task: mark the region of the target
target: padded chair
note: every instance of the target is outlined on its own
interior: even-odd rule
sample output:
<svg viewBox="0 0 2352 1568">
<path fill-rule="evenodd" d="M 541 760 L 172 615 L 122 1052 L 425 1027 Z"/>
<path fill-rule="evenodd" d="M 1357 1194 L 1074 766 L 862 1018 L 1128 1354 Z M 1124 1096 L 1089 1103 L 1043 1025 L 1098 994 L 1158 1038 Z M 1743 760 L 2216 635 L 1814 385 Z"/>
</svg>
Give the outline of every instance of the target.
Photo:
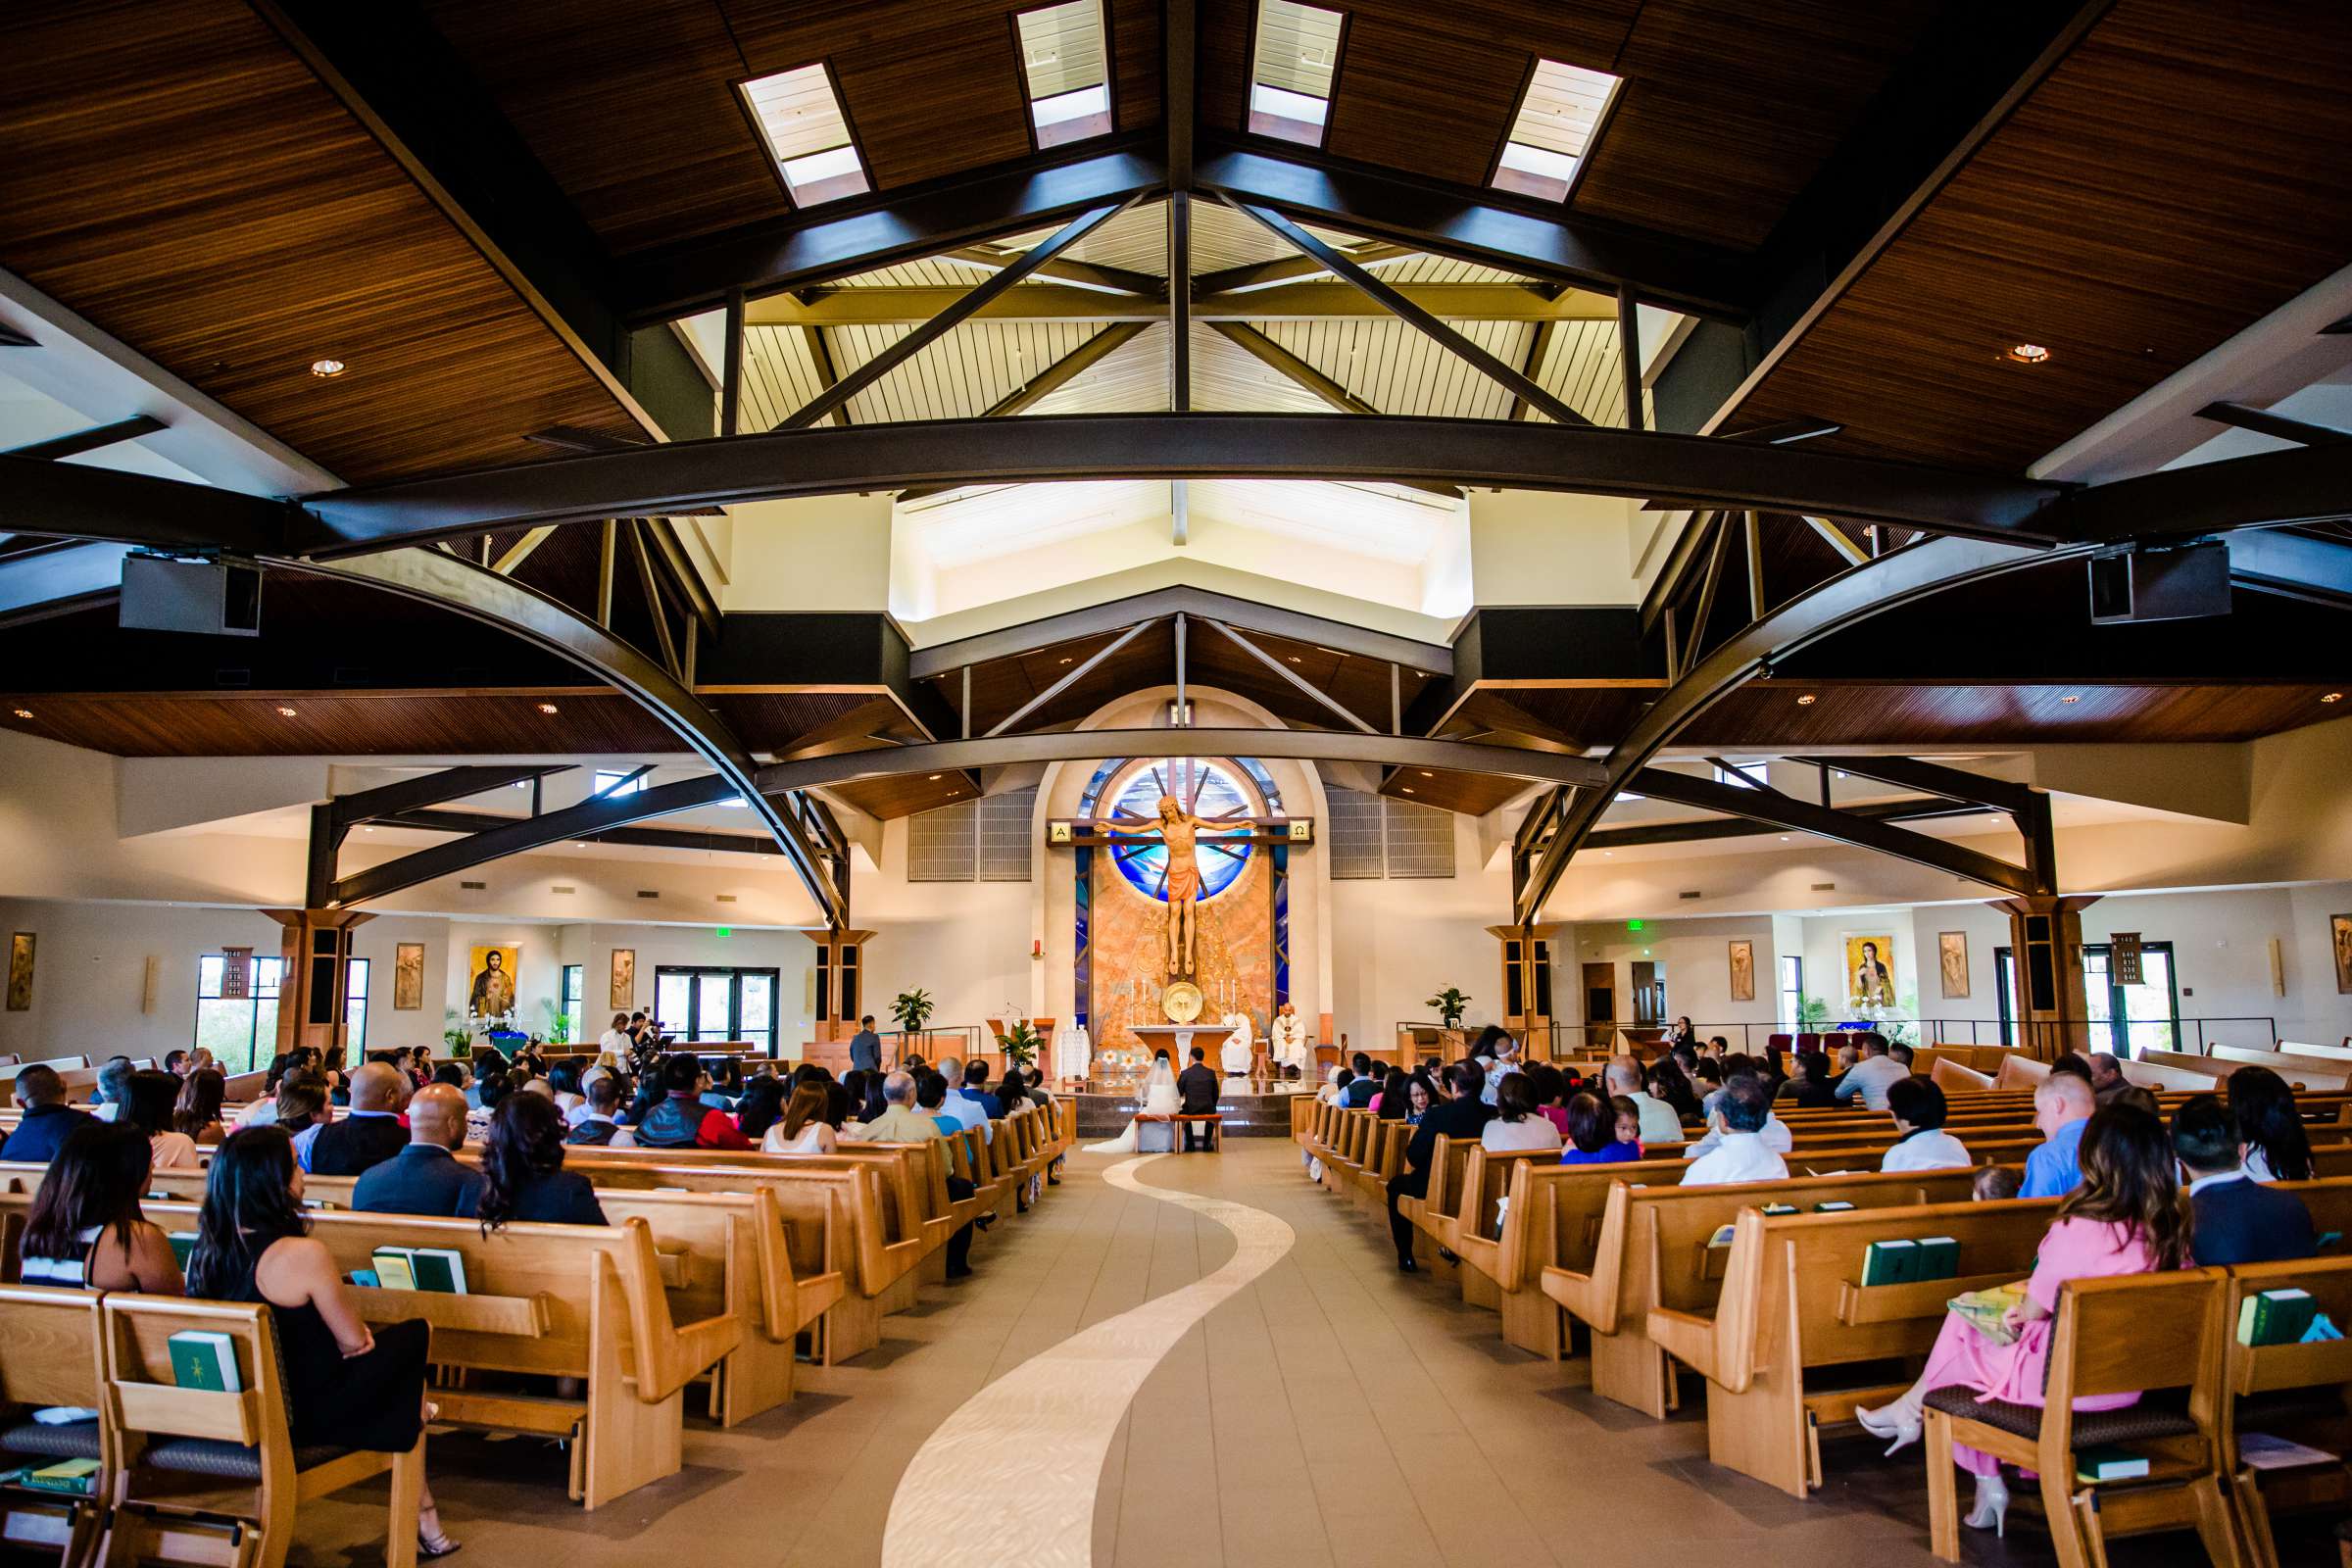
<svg viewBox="0 0 2352 1568">
<path fill-rule="evenodd" d="M 388 1471 L 391 1481 L 385 1558 L 387 1568 L 415 1568 L 426 1440 L 401 1454 L 324 1446 L 294 1447 L 273 1321 L 267 1306 L 114 1293 L 102 1299 L 106 1413 L 122 1450 L 102 1562 L 129 1564 L 144 1561 L 171 1538 L 208 1535 L 224 1538 L 228 1561 L 240 1568 L 282 1568 L 290 1548 L 298 1506 Z M 237 1357 L 243 1392 L 206 1392 L 176 1386 L 168 1341 L 186 1330 L 228 1335 Z"/>
<path fill-rule="evenodd" d="M 2045 1383 L 2047 1406 L 1979 1399 L 1973 1387 L 1953 1386 L 1930 1392 L 1924 1412 L 1933 1552 L 1943 1561 L 1959 1561 L 1959 1504 L 1952 1447 L 1961 1443 L 2014 1466 L 2034 1471 L 2060 1568 L 2105 1568 L 2104 1535 L 2194 1526 L 2211 1562 L 2242 1568 L 2248 1560 L 2223 1474 L 2220 1402 L 2224 1364 L 2226 1273 L 2208 1268 L 2074 1281 L 2063 1287 L 2054 1323 Z M 2076 1449 L 2118 1444 L 2151 1457 L 2146 1479 L 2089 1486 L 2077 1483 Z M 2109 1411 L 2076 1411 L 2078 1398 L 2129 1392 L 2144 1396 L 2135 1405 Z"/>
</svg>

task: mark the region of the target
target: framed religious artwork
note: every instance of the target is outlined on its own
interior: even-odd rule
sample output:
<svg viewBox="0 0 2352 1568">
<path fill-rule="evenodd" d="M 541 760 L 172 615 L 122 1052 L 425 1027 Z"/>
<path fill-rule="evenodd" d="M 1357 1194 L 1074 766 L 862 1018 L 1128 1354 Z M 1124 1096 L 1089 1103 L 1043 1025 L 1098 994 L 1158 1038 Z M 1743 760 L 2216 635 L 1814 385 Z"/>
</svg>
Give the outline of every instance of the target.
<svg viewBox="0 0 2352 1568">
<path fill-rule="evenodd" d="M 5 1006 L 8 1011 L 29 1011 L 34 970 L 35 933 L 16 932 L 11 936 Z"/>
<path fill-rule="evenodd" d="M 629 1011 L 634 1009 L 635 988 L 635 950 L 613 949 L 611 955 L 609 1005 L 613 1011 Z"/>
<path fill-rule="evenodd" d="M 422 943 L 401 943 L 396 945 L 396 955 L 392 1004 L 395 1010 L 418 1010 L 422 1008 L 425 948 Z"/>
<path fill-rule="evenodd" d="M 1735 1002 L 1751 1002 L 1755 1000 L 1755 976 L 1752 940 L 1740 939 L 1729 942 L 1729 961 L 1730 999 Z"/>
<path fill-rule="evenodd" d="M 1847 935 L 1844 940 L 1848 1001 L 1855 1007 L 1892 1007 L 1895 999 L 1891 967 L 1893 944 L 1890 934 Z"/>
<path fill-rule="evenodd" d="M 2352 914 L 2335 914 L 2330 917 L 2332 950 L 2336 982 L 2339 994 L 2352 994 Z M 15 1006 L 12 965 L 11 1007 Z"/>
<path fill-rule="evenodd" d="M 468 970 L 470 978 L 467 999 L 467 1015 L 484 1018 L 505 1018 L 514 1014 L 519 957 L 519 946 L 509 944 L 477 946 L 470 949 Z"/>
<path fill-rule="evenodd" d="M 1943 994 L 1946 1001 L 1956 1002 L 1965 1000 L 1968 995 L 1968 933 L 1964 931 L 1937 931 L 1936 935 L 1936 968 L 1943 983 Z"/>
</svg>

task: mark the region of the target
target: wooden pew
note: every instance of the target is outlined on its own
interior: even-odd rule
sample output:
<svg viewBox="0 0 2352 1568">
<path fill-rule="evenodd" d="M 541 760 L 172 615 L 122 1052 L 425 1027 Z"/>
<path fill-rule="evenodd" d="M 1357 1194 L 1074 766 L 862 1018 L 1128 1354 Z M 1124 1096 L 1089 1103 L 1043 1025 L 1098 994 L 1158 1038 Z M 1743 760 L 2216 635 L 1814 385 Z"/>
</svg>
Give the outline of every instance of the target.
<svg viewBox="0 0 2352 1568">
<path fill-rule="evenodd" d="M 1676 1391 L 1666 1353 L 1647 1334 L 1649 1314 L 1656 1307 L 1697 1312 L 1713 1308 L 1729 1251 L 1707 1244 L 1746 1206 L 1785 1201 L 1808 1210 L 1814 1202 L 1844 1200 L 1868 1210 L 1966 1199 L 1974 1172 L 1958 1171 L 1798 1178 L 1778 1182 L 1701 1187 L 1635 1187 L 1622 1180 L 1610 1188 L 1590 1270 L 1546 1266 L 1540 1277 L 1544 1292 L 1592 1328 L 1592 1392 L 1661 1419 L 1674 1404 Z"/>
<path fill-rule="evenodd" d="M 2343 1453 L 2346 1399 L 2352 1396 L 2352 1341 L 2255 1347 L 2239 1344 L 2232 1332 L 2227 1343 L 2222 1404 L 2222 1453 L 2254 1568 L 2278 1568 L 2280 1561 L 2271 1523 L 2273 1513 L 2324 1507 L 2339 1513 L 2352 1494 L 2352 1475 L 2343 1463 L 2262 1472 L 2244 1464 L 2238 1453 L 2241 1420 L 2271 1435 L 2303 1441 L 2331 1452 Z M 2243 1299 L 2262 1291 L 2284 1288 L 2306 1289 L 2338 1326 L 2352 1321 L 2352 1257 L 2336 1255 L 2230 1268 L 2224 1322 L 2235 1325 Z M 2329 1187 L 2352 1188 L 2352 1183 L 2316 1183 L 2296 1185 L 2323 1229 L 2339 1229 L 2344 1204 L 2321 1201 L 2320 1191 Z M 2261 1401 L 2241 1412 L 2240 1398 Z"/>
<path fill-rule="evenodd" d="M 0 1400 L 24 1408 L 0 1437 L 0 1446 L 15 1462 L 52 1463 L 73 1457 L 98 1460 L 91 1496 L 82 1498 L 14 1490 L 0 1492 L 0 1538 L 13 1544 L 56 1546 L 62 1568 L 78 1568 L 93 1561 L 107 1506 L 119 1487 L 122 1462 L 115 1429 L 102 1419 L 57 1427 L 31 1424 L 29 1409 L 57 1405 L 103 1411 L 105 1375 L 99 1296 L 84 1290 L 11 1283 L 0 1287 Z"/>
</svg>

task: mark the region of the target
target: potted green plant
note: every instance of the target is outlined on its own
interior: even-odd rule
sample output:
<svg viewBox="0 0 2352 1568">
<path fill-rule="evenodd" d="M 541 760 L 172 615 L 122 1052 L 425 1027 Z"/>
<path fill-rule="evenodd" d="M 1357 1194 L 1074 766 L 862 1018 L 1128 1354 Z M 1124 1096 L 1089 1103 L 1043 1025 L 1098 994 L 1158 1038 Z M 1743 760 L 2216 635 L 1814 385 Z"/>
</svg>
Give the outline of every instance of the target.
<svg viewBox="0 0 2352 1568">
<path fill-rule="evenodd" d="M 1831 1020 L 1831 1010 L 1826 1001 L 1804 994 L 1800 999 L 1796 1011 L 1796 1022 L 1800 1031 L 1810 1033 L 1819 1033 Z"/>
<path fill-rule="evenodd" d="M 905 1047 L 914 1047 L 918 1036 L 923 1037 L 922 1043 L 927 1046 L 928 1040 L 924 1033 L 929 1019 L 935 1009 L 934 1001 L 925 990 L 917 989 L 900 993 L 891 1004 L 890 1011 L 900 1024 L 906 1036 Z"/>
<path fill-rule="evenodd" d="M 540 1004 L 548 1013 L 546 1040 L 552 1044 L 562 1045 L 570 1043 L 573 1020 L 568 1013 L 556 1009 L 552 999 L 541 999 Z"/>
<path fill-rule="evenodd" d="M 445 1028 L 442 1037 L 451 1056 L 462 1057 L 469 1055 L 473 1037 L 470 1029 L 456 1008 L 445 1009 Z"/>
<path fill-rule="evenodd" d="M 1041 1038 L 1031 1024 L 1024 1020 L 1015 1022 L 1007 1031 L 997 1036 L 998 1043 L 1009 1065 L 1017 1066 L 1026 1071 L 1033 1067 L 1043 1043 Z"/>
<path fill-rule="evenodd" d="M 1468 1003 L 1473 999 L 1460 992 L 1456 987 L 1448 986 L 1428 1000 L 1425 1004 L 1439 1011 L 1445 1028 L 1450 1031 L 1459 1029 Z"/>
</svg>

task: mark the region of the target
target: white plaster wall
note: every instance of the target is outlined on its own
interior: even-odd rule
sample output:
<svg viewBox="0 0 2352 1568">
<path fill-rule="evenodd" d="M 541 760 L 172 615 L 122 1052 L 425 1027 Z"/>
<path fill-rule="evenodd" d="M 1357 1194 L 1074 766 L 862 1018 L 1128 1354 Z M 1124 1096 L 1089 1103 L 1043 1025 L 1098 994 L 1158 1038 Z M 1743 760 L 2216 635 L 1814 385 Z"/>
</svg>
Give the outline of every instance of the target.
<svg viewBox="0 0 2352 1568">
<path fill-rule="evenodd" d="M 1544 605 L 1621 606 L 1640 603 L 1641 591 L 1634 578 L 1629 522 L 1639 504 L 1623 499 L 1583 494 L 1478 490 L 1470 495 L 1470 543 L 1474 599 L 1481 606 Z"/>
<path fill-rule="evenodd" d="M 731 612 L 878 612 L 890 608 L 893 565 L 893 504 L 890 496 L 849 494 L 739 505 L 730 509 L 731 547 L 721 606 Z"/>
<path fill-rule="evenodd" d="M 1774 1023 L 1778 946 L 1775 921 L 1769 915 L 1691 920 L 1644 921 L 1642 932 L 1628 932 L 1623 922 L 1579 924 L 1562 933 L 1573 952 L 1555 952 L 1555 1005 L 1570 1004 L 1561 1013 L 1562 1022 L 1581 1022 L 1583 1004 L 1582 964 L 1607 961 L 1612 967 L 1620 1018 L 1631 1018 L 1633 1010 L 1632 963 L 1644 960 L 1659 965 L 1666 985 L 1667 1018 L 1689 1014 L 1701 1034 L 1724 1033 L 1737 1048 L 1743 1039 L 1738 1025 L 1748 1025 L 1759 1049 Z M 1747 940 L 1754 945 L 1755 998 L 1746 1002 L 1731 1001 L 1730 945 L 1735 940 Z"/>
</svg>

